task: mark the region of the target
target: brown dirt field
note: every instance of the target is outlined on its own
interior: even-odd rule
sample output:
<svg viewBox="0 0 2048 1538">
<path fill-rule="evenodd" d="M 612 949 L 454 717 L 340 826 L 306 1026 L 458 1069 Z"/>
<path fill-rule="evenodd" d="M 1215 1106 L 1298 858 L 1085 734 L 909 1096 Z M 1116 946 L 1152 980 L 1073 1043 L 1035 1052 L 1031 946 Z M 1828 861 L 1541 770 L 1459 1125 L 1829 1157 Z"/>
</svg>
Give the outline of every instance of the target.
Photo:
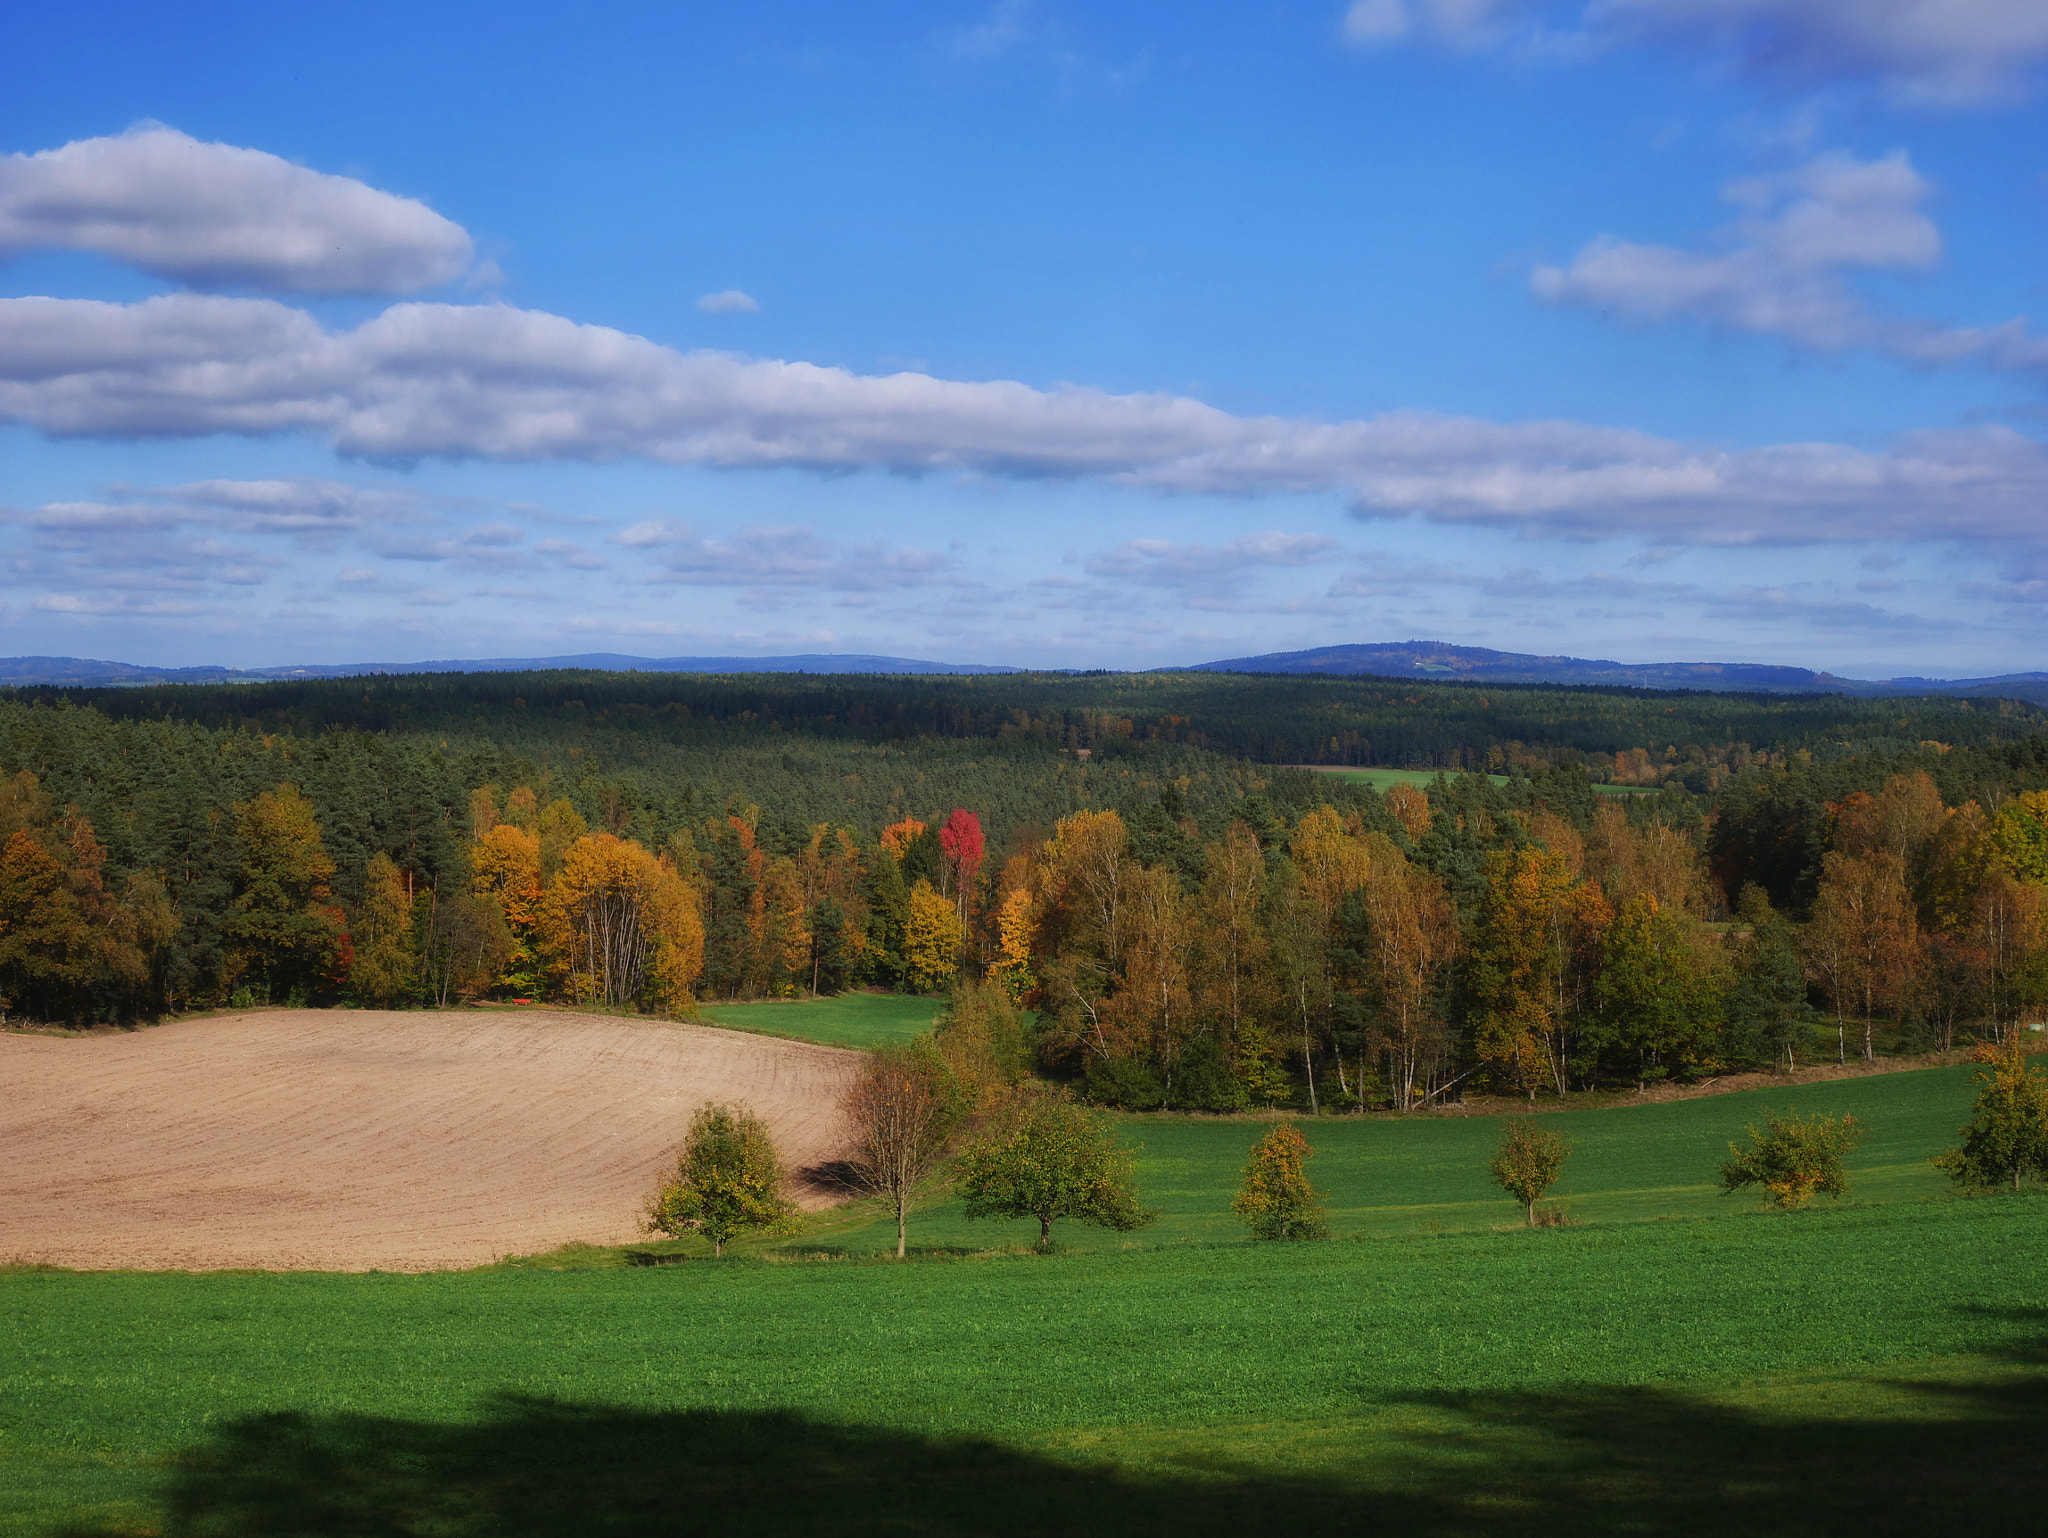
<svg viewBox="0 0 2048 1538">
<path fill-rule="evenodd" d="M 843 1050 L 705 1027 L 556 1012 L 407 1012 L 259 1011 L 82 1039 L 0 1034 L 0 1257 L 85 1268 L 423 1270 L 475 1265 L 576 1241 L 615 1245 L 636 1239 L 642 1205 L 673 1157 L 691 1114 L 706 1101 L 744 1102 L 767 1121 L 791 1170 L 823 1164 L 842 1150 L 838 1094 L 858 1056 Z M 798 1188 L 807 1208 L 830 1201 L 823 1189 Z"/>
</svg>

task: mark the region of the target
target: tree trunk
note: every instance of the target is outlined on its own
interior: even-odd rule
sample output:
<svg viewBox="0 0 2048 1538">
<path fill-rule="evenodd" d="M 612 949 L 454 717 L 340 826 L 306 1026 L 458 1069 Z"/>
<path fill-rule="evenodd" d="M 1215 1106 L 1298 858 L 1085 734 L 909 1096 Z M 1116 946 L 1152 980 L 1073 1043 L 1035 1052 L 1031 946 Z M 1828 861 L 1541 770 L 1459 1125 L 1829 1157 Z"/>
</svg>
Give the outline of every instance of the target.
<svg viewBox="0 0 2048 1538">
<path fill-rule="evenodd" d="M 1536 1198 L 1531 1198 L 1527 1204 L 1527 1220 L 1528 1226 L 1537 1226 L 1536 1217 Z"/>
<path fill-rule="evenodd" d="M 906 1257 L 906 1237 L 907 1221 L 906 1212 L 907 1202 L 904 1194 L 899 1191 L 896 1201 L 896 1210 L 898 1237 L 897 1257 L 901 1259 Z"/>
<path fill-rule="evenodd" d="M 1048 1248 L 1050 1241 L 1050 1229 L 1051 1217 L 1040 1215 L 1041 1233 L 1039 1244 L 1040 1249 Z"/>
</svg>

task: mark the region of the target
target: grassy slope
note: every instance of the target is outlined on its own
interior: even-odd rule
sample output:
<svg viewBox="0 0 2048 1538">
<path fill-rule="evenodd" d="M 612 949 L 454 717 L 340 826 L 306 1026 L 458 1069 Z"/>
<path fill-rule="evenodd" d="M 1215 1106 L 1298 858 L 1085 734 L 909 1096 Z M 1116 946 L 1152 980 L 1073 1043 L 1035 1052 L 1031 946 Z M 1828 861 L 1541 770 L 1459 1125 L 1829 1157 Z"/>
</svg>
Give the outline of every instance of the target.
<svg viewBox="0 0 2048 1538">
<path fill-rule="evenodd" d="M 1693 1221 L 1276 1247 L 1246 1245 L 930 1264 L 688 1265 L 650 1270 L 346 1276 L 5 1276 L 0 1484 L 22 1529 L 63 1516 L 148 1527 L 159 1456 L 197 1445 L 205 1456 L 173 1480 L 221 1533 L 299 1531 L 250 1518 L 284 1479 L 299 1500 L 360 1497 L 395 1511 L 491 1502 L 532 1470 L 497 1465 L 541 1417 L 602 1461 L 628 1458 L 603 1500 L 638 1481 L 662 1488 L 693 1445 L 732 1443 L 704 1464 L 759 1458 L 772 1445 L 887 1442 L 912 1478 L 946 1473 L 964 1432 L 997 1437 L 1010 1451 L 985 1459 L 983 1494 L 952 1513 L 1022 1531 L 1003 1507 L 1063 1478 L 1100 1479 L 1104 1459 L 1184 1483 L 1221 1464 L 1238 1481 L 1314 1479 L 1464 1500 L 1510 1491 L 1530 1466 L 1555 1471 L 1587 1453 L 1571 1428 L 1640 1438 L 1645 1414 L 1669 1418 L 1672 1436 L 1634 1450 L 1650 1463 L 1690 1455 L 1702 1434 L 1756 1431 L 1788 1393 L 1806 1417 L 1946 1415 L 1982 1445 L 1989 1397 L 2034 1391 L 1994 1361 L 1946 1362 L 1960 1352 L 2025 1357 L 2042 1331 L 2048 1199 L 2026 1196 Z M 1899 1371 L 1949 1384 L 1948 1402 L 1875 1382 Z M 362 1531 L 470 1532 L 480 1527 L 363 1525 Z M 1297 1490 L 1268 1514 L 1297 1517 L 1314 1492 Z M 511 1531 L 575 1532 L 564 1517 Z M 643 1461 L 630 1447 L 651 1437 L 665 1450 Z M 1648 1464 L 1610 1475 L 1656 1484 Z M 249 1418 L 280 1410 L 297 1418 L 286 1427 Z M 1214 1530 L 1189 1509 L 1184 1529 Z"/>
<path fill-rule="evenodd" d="M 1871 1201 L 1936 1195 L 1946 1184 L 1926 1161 L 1951 1142 L 1973 1099 L 1970 1067 L 1954 1067 L 1615 1109 L 1547 1113 L 1542 1124 L 1573 1141 L 1576 1149 L 1555 1194 L 1577 1219 L 1601 1221 L 1725 1215 L 1755 1202 L 1722 1194 L 1712 1172 L 1745 1127 L 1780 1109 L 1853 1113 L 1870 1131 L 1851 1162 L 1853 1197 Z M 1395 1235 L 1491 1227 L 1515 1222 L 1520 1210 L 1488 1182 L 1484 1166 L 1501 1127 L 1496 1118 L 1346 1118 L 1298 1122 L 1317 1150 L 1309 1171 L 1328 1199 L 1336 1234 Z M 1227 1210 L 1249 1150 L 1266 1129 L 1260 1122 L 1156 1116 L 1126 1121 L 1125 1141 L 1142 1145 L 1138 1166 L 1144 1199 L 1163 1213 L 1160 1225 L 1137 1236 L 1148 1243 L 1235 1238 L 1242 1232 Z M 974 1247 L 1035 1241 L 1036 1223 L 969 1223 L 957 1201 L 926 1208 L 912 1223 L 912 1242 L 934 1247 Z M 821 1227 L 794 1248 L 816 1248 L 819 1241 L 855 1253 L 894 1247 L 893 1225 L 860 1214 Z M 1069 1247 L 1100 1249 L 1132 1241 L 1068 1224 L 1058 1234 Z"/>
<path fill-rule="evenodd" d="M 864 1048 L 886 1042 L 907 1040 L 929 1029 L 943 1005 L 941 1000 L 903 995 L 858 992 L 816 999 L 702 1006 L 700 1013 L 707 1023 L 818 1042 L 827 1045 Z"/>
<path fill-rule="evenodd" d="M 1577 1141 L 1575 1211 L 1607 1219 L 1560 1230 L 1489 1229 L 1513 1216 L 1473 1172 L 1498 1125 L 1490 1120 L 1312 1124 L 1345 1241 L 1300 1247 L 1171 1242 L 1231 1233 L 1218 1217 L 1255 1124 L 1143 1120 L 1148 1196 L 1172 1214 L 1145 1249 L 895 1264 L 866 1261 L 390 1276 L 0 1274 L 0 1527 L 27 1532 L 566 1534 L 590 1532 L 1302 1532 L 1359 1524 L 1390 1533 L 1927 1531 L 1929 1507 L 1969 1526 L 2048 1495 L 2034 1443 L 2048 1408 L 2048 1192 L 1962 1201 L 1939 1195 L 1919 1162 L 1952 1131 L 1969 1099 L 1964 1070 L 1937 1071 L 1550 1119 Z M 1698 1179 L 1729 1133 L 1767 1104 L 1854 1110 L 1872 1122 L 1852 1203 L 1784 1216 L 1705 1194 Z"/>
</svg>

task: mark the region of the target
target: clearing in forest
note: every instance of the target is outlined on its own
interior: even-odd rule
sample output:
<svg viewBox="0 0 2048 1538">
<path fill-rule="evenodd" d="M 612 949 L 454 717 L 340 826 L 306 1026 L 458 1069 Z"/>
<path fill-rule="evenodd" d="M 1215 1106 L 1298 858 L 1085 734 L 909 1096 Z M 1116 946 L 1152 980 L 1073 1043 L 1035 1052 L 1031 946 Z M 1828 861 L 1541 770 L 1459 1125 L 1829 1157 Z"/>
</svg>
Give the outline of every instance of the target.
<svg viewBox="0 0 2048 1538">
<path fill-rule="evenodd" d="M 856 1059 L 830 1047 L 674 1023 L 555 1012 L 412 1012 L 273 1010 L 180 1022 L 138 1032 L 79 1039 L 0 1034 L 0 1257 L 87 1268 L 282 1268 L 422 1270 L 467 1266 L 574 1241 L 621 1244 L 637 1236 L 642 1205 L 700 1103 L 744 1101 L 768 1122 L 793 1171 L 831 1159 L 840 1151 L 839 1092 Z M 807 1208 L 830 1199 L 806 1192 Z"/>
</svg>

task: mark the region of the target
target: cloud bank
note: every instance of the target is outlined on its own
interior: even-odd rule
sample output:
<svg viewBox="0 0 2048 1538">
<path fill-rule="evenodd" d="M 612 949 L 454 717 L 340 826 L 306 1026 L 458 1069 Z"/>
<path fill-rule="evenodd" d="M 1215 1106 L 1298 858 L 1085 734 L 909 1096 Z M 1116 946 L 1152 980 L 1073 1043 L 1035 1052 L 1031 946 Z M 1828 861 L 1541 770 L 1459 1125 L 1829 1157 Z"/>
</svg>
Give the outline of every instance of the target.
<svg viewBox="0 0 2048 1538">
<path fill-rule="evenodd" d="M 1527 56 L 1568 59 L 1619 46 L 1650 45 L 1683 50 L 1745 75 L 1798 86 L 1867 81 L 1903 103 L 1948 107 L 2004 102 L 2023 95 L 2048 59 L 2048 9 L 2035 0 L 1570 0 L 1357 0 L 1345 11 L 1341 31 L 1353 43 L 1373 48 L 1416 42 L 1466 52 L 1509 47 Z"/>
<path fill-rule="evenodd" d="M 158 124 L 114 136 L 77 141 L 41 153 L 0 155 L 0 256 L 59 249 L 97 252 L 192 289 L 250 289 L 293 294 L 399 295 L 424 289 L 463 275 L 475 255 L 469 234 L 422 203 L 373 188 L 354 178 L 318 173 L 258 150 L 200 141 Z"/>
<path fill-rule="evenodd" d="M 1937 538 L 2035 544 L 2048 487 L 2048 448 L 2009 429 L 1990 427 L 1920 432 L 1880 452 L 1820 442 L 1731 449 L 1569 421 L 1506 423 L 1405 411 L 1345 423 L 1234 415 L 1185 396 L 942 379 L 918 372 L 875 376 L 804 363 L 675 350 L 623 332 L 502 305 L 399 304 L 353 330 L 327 331 L 308 314 L 271 300 L 173 294 L 130 304 L 42 298 L 0 299 L 0 417 L 60 436 L 314 435 L 345 456 L 399 463 L 430 457 L 511 461 L 648 459 L 682 465 L 1102 478 L 1171 494 L 1345 491 L 1361 514 L 1501 525 L 1537 535 L 1733 545 Z"/>
</svg>

